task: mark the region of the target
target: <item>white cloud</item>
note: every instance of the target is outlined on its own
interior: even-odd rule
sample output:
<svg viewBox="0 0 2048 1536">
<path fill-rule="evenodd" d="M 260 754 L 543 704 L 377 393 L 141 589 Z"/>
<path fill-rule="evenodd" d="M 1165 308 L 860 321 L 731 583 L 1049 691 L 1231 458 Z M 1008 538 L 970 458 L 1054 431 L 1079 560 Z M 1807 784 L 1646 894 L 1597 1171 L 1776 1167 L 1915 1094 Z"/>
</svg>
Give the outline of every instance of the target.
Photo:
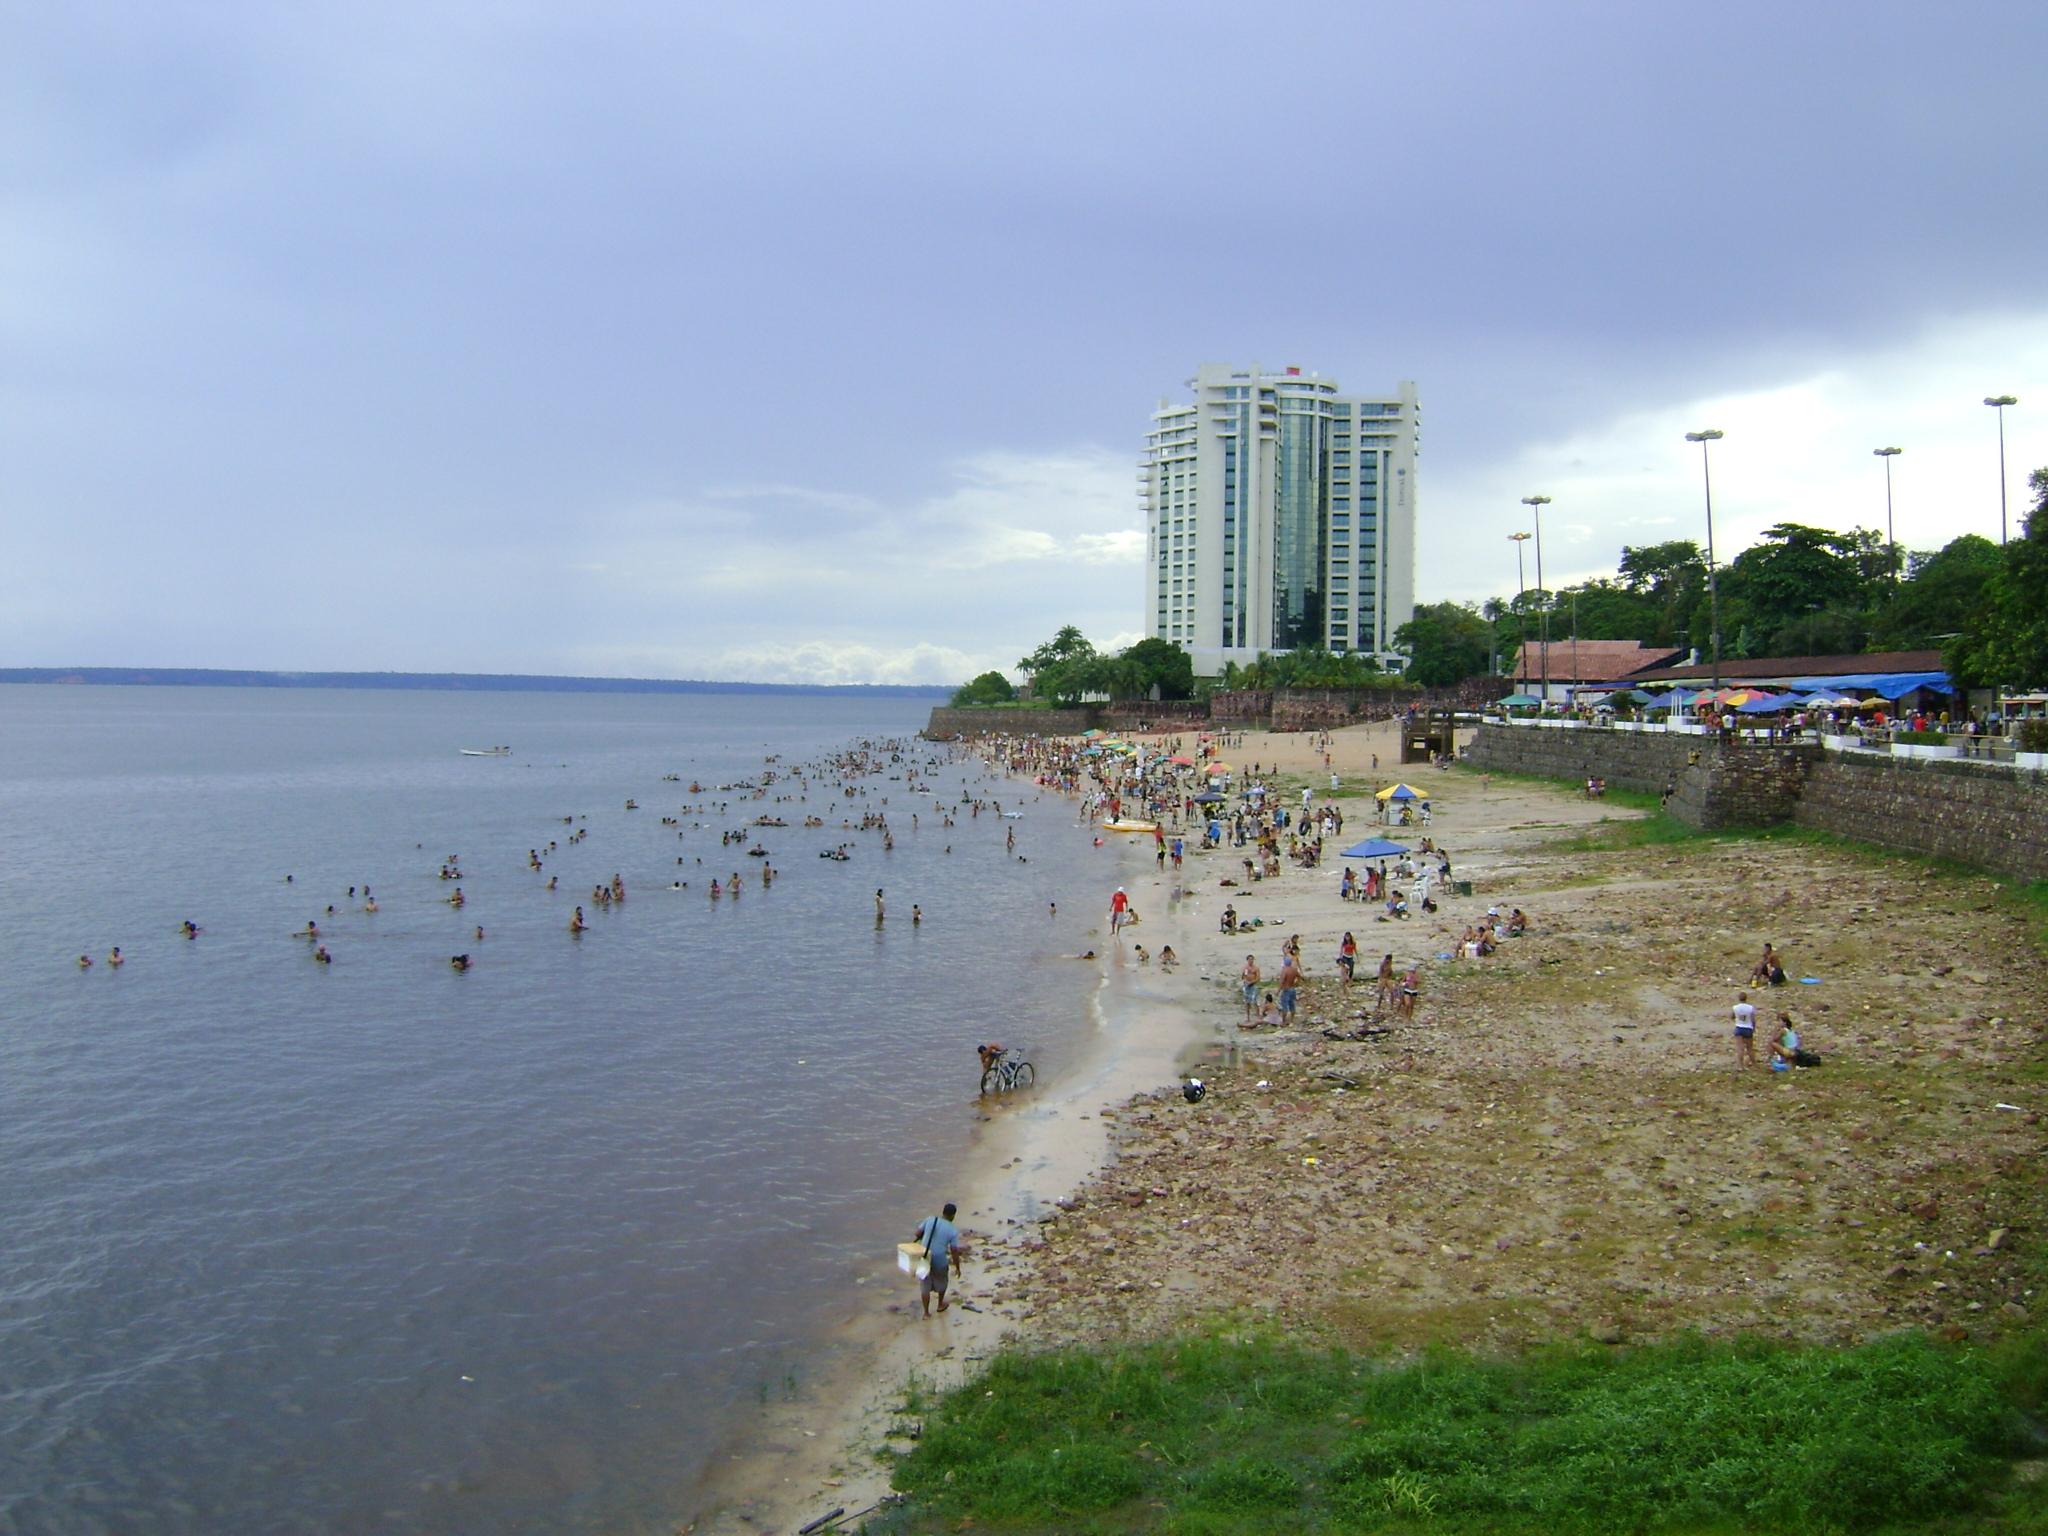
<svg viewBox="0 0 2048 1536">
<path fill-rule="evenodd" d="M 1551 586 L 1613 572 L 1622 545 L 1685 538 L 1706 542 L 1705 489 L 1699 448 L 1684 439 L 1686 431 L 1717 427 L 1727 435 L 1710 447 L 1716 555 L 1726 563 L 1775 522 L 1794 521 L 1832 528 L 1885 527 L 1884 469 L 1871 450 L 1896 444 L 1906 451 L 1893 461 L 1895 535 L 1909 549 L 1937 548 L 1961 533 L 1999 534 L 1997 427 L 1984 395 L 2011 391 L 2022 399 L 2006 418 L 2012 531 L 2017 532 L 2027 474 L 2048 459 L 2048 395 L 2030 399 L 2048 380 L 2048 314 L 1978 318 L 1930 329 L 1887 350 L 1838 360 L 1827 368 L 1737 393 L 1661 402 L 1593 423 L 1564 440 L 1530 444 L 1500 460 L 1449 467 L 1424 482 L 1420 597 L 1476 600 L 1513 592 L 1516 559 L 1505 535 L 1530 526 L 1521 496 L 1550 494 L 1543 523 L 1545 575 Z M 1528 580 L 1536 580 L 1532 544 Z"/>
</svg>

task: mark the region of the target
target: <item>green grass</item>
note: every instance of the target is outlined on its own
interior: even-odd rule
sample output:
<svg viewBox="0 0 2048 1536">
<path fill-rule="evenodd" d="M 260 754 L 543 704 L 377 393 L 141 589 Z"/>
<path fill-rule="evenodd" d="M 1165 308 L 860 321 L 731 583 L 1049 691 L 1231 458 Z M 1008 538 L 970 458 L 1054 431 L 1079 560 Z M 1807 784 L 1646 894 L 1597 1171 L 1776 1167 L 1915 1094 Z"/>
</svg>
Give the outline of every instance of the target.
<svg viewBox="0 0 2048 1536">
<path fill-rule="evenodd" d="M 1260 1338 L 1186 1338 L 1105 1350 L 1001 1355 L 983 1375 L 934 1404 L 919 1443 L 896 1467 L 895 1483 L 911 1500 L 879 1528 L 904 1533 L 967 1529 L 1021 1532 L 1347 1532 L 1866 1531 L 1914 1528 L 2048 1532 L 2048 1517 L 2005 1487 L 2010 1458 L 2024 1454 L 2048 1381 L 2038 1338 L 2000 1356 L 1943 1349 L 1911 1335 L 1845 1349 L 1683 1339 L 1626 1351 L 1562 1345 L 1508 1362 L 1442 1352 L 1398 1364 Z"/>
</svg>

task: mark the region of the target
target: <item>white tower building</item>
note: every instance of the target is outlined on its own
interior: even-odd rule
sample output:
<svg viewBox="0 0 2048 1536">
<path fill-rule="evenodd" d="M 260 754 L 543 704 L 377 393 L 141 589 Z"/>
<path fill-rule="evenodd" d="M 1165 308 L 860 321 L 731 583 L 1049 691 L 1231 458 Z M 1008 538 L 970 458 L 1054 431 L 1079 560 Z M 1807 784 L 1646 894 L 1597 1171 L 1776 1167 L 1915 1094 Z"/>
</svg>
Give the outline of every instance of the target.
<svg viewBox="0 0 2048 1536">
<path fill-rule="evenodd" d="M 1290 367 L 1277 374 L 1205 364 L 1191 381 L 1194 401 L 1155 410 L 1139 474 L 1148 534 L 1146 632 L 1189 649 L 1197 675 L 1216 676 L 1228 661 L 1247 663 L 1260 654 L 1318 645 L 1398 661 L 1391 637 L 1413 614 L 1419 411 L 1414 383 L 1404 381 L 1390 397 L 1341 396 L 1336 381 Z"/>
</svg>

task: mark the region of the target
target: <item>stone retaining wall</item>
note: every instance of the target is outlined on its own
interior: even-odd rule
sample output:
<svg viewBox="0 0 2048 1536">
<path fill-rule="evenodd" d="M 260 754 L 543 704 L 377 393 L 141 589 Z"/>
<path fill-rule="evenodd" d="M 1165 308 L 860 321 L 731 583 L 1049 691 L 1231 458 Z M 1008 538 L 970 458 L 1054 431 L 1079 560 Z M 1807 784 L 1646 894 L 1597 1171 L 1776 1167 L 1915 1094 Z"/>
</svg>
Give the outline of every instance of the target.
<svg viewBox="0 0 2048 1536">
<path fill-rule="evenodd" d="M 1887 848 L 1951 858 L 2026 880 L 2048 878 L 2048 775 L 2003 764 L 1958 760 L 1903 759 L 1855 752 L 1829 753 L 1813 769 L 1795 814 L 1797 824 L 1879 844 Z"/>
<path fill-rule="evenodd" d="M 1488 724 L 1480 728 L 1466 760 L 1480 767 L 1581 783 L 1588 777 L 1602 777 L 1612 786 L 1657 794 L 1672 784 L 1671 813 L 1688 824 L 1706 829 L 1794 823 L 1892 849 L 1953 859 L 2023 879 L 2048 879 L 2048 775 L 2010 765 L 1955 759 L 1921 759 L 1807 746 L 1736 745 L 1708 735 Z"/>
<path fill-rule="evenodd" d="M 940 706 L 933 709 L 923 734 L 930 739 L 949 739 L 955 736 L 991 733 L 1030 736 L 1061 736 L 1076 735 L 1093 727 L 1095 712 L 1087 709 L 1062 710 L 1054 709 L 955 708 L 950 706 Z"/>
</svg>

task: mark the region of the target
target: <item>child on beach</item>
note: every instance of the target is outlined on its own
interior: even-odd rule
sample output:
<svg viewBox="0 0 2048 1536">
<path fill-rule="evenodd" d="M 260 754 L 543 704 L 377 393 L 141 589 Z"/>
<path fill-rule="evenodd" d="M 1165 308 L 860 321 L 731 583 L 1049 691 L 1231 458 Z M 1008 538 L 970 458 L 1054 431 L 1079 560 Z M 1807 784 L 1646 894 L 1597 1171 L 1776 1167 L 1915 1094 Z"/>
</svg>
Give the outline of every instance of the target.
<svg viewBox="0 0 2048 1536">
<path fill-rule="evenodd" d="M 1736 1067 L 1738 1071 L 1758 1066 L 1754 1043 L 1756 1012 L 1754 1005 L 1749 1001 L 1747 991 L 1738 993 L 1738 999 L 1733 1008 Z"/>
</svg>

